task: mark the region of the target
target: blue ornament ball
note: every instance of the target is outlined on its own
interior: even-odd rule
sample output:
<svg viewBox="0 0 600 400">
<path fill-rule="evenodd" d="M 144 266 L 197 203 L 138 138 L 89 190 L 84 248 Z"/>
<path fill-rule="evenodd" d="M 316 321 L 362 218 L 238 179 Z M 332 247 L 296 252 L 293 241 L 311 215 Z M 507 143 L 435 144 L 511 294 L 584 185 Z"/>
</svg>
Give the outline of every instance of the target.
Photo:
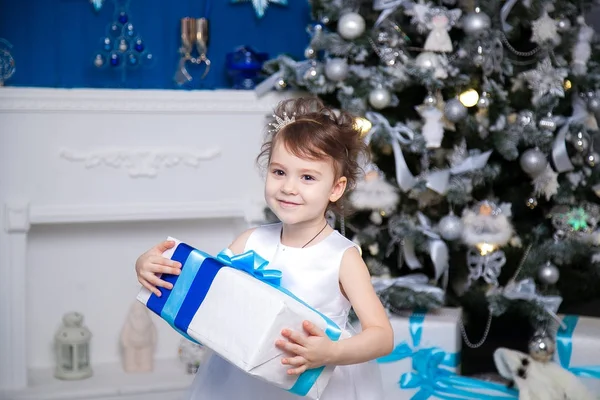
<svg viewBox="0 0 600 400">
<path fill-rule="evenodd" d="M 123 24 L 127 23 L 128 19 L 128 16 L 126 12 L 123 11 L 119 13 L 118 20 L 121 24 Z"/>
<path fill-rule="evenodd" d="M 110 65 L 114 67 L 116 67 L 120 65 L 120 63 L 121 59 L 119 54 L 117 53 L 112 53 L 110 57 Z"/>
<path fill-rule="evenodd" d="M 143 42 L 142 39 L 136 39 L 136 40 L 134 44 L 134 48 L 137 52 L 141 52 L 140 53 L 144 51 L 145 47 Z"/>
<path fill-rule="evenodd" d="M 105 51 L 108 52 L 112 50 L 112 46 L 113 46 L 111 38 L 107 37 L 106 37 L 102 40 L 104 52 Z"/>
<path fill-rule="evenodd" d="M 139 62 L 138 56 L 136 54 L 130 53 L 127 57 L 127 64 L 132 67 L 138 66 Z"/>
<path fill-rule="evenodd" d="M 135 36 L 135 29 L 132 23 L 127 23 L 129 24 L 124 25 L 123 30 L 123 35 L 128 37 L 131 38 Z"/>
</svg>

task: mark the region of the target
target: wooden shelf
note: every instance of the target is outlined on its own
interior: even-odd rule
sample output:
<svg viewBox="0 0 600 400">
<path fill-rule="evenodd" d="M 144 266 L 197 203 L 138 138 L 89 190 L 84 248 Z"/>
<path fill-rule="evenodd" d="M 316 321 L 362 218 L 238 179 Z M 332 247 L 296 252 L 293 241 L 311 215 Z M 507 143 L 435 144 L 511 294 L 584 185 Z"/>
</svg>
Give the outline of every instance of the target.
<svg viewBox="0 0 600 400">
<path fill-rule="evenodd" d="M 91 399 L 98 400 L 132 400 L 136 399 L 153 400 L 179 400 L 189 387 L 193 379 L 192 375 L 186 373 L 184 366 L 177 360 L 163 360 L 156 361 L 154 371 L 148 373 L 130 374 L 123 372 L 121 364 L 106 364 L 94 366 L 94 375 L 88 379 L 72 381 L 64 381 L 53 378 L 53 369 L 44 369 L 30 370 L 28 388 L 19 391 L 5 392 L 0 392 L 0 399 L 13 400 L 85 400 Z"/>
</svg>

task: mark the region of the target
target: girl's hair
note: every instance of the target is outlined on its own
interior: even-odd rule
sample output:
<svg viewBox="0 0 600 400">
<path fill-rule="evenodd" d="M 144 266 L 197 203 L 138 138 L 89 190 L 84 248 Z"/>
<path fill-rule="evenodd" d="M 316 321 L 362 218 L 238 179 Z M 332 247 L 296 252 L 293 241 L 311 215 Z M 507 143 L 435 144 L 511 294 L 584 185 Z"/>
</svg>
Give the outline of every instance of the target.
<svg viewBox="0 0 600 400">
<path fill-rule="evenodd" d="M 345 194 L 335 203 L 330 204 L 328 208 L 337 213 L 348 212 L 348 207 L 344 204 L 347 193 L 354 188 L 358 177 L 362 170 L 359 164 L 359 160 L 368 159 L 368 155 L 366 145 L 362 139 L 355 123 L 355 117 L 346 112 L 335 110 L 326 106 L 316 97 L 285 100 L 279 103 L 274 112 L 274 117 L 284 119 L 293 117 L 294 121 L 285 124 L 281 127 L 269 131 L 262 146 L 261 151 L 257 159 L 259 163 L 266 160 L 267 166 L 270 161 L 272 150 L 281 139 L 287 150 L 298 157 L 316 160 L 330 159 L 332 161 L 336 179 L 344 176 L 347 180 L 347 186 Z"/>
</svg>

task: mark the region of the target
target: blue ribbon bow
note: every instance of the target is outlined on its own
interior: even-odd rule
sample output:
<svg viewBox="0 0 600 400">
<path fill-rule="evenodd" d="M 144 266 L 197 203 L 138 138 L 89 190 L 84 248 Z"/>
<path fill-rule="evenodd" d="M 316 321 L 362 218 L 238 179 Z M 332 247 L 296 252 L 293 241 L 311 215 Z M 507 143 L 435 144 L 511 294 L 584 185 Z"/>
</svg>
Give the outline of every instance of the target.
<svg viewBox="0 0 600 400">
<path fill-rule="evenodd" d="M 556 338 L 557 342 L 557 352 L 560 364 L 564 368 L 576 375 L 582 377 L 600 379 L 600 365 L 595 365 L 575 367 L 570 366 L 573 347 L 572 338 L 580 316 L 574 315 L 566 315 L 563 319 L 563 327 L 559 328 Z"/>
<path fill-rule="evenodd" d="M 227 248 L 215 257 L 225 265 L 245 272 L 260 280 L 273 286 L 280 286 L 282 275 L 282 271 L 275 269 L 267 269 L 269 262 L 253 251 L 251 250 L 241 254 L 235 255 Z"/>
<path fill-rule="evenodd" d="M 412 343 L 412 347 L 406 340 L 397 345 L 389 355 L 381 357 L 377 359 L 377 363 L 389 363 L 399 361 L 409 357 L 413 357 L 413 364 L 416 355 L 421 354 L 423 350 L 432 350 L 436 348 L 423 349 L 419 350 L 423 328 L 423 323 L 425 318 L 426 312 L 420 312 L 414 311 L 409 318 L 409 331 Z M 442 364 L 449 367 L 456 367 L 459 363 L 459 353 L 447 353 L 443 352 L 444 356 Z"/>
<path fill-rule="evenodd" d="M 459 363 L 459 353 L 447 353 L 443 349 L 436 347 L 417 349 L 420 345 L 425 315 L 425 312 L 414 312 L 409 318 L 409 330 L 412 342 L 412 346 L 405 341 L 396 346 L 390 355 L 382 357 L 376 360 L 380 363 L 390 363 L 412 357 L 412 371 L 401 375 L 398 384 L 401 389 L 418 389 L 417 393 L 412 396 L 411 400 L 425 400 L 435 395 L 437 399 L 459 400 L 477 399 L 502 400 L 518 398 L 518 392 L 496 383 L 460 376 L 445 367 L 456 367 Z M 486 390 L 479 393 L 473 390 Z M 491 395 L 492 391 L 499 395 Z"/>
<path fill-rule="evenodd" d="M 267 268 L 269 262 L 253 251 L 249 251 L 235 256 L 229 249 L 224 250 L 215 257 L 198 250 L 184 243 L 179 243 L 170 259 L 180 262 L 182 266 L 180 276 L 164 274 L 162 279 L 173 284 L 173 290 L 159 288 L 161 296 L 151 295 L 146 304 L 148 308 L 157 314 L 182 335 L 193 342 L 199 342 L 187 334 L 188 327 L 205 298 L 215 277 L 221 268 L 228 267 L 245 272 L 285 294 L 312 310 L 325 320 L 326 324 L 325 333 L 331 341 L 338 341 L 341 335 L 341 329 L 332 320 L 309 305 L 284 288 L 280 286 L 282 274 L 280 270 Z M 307 370 L 300 375 L 293 386 L 287 391 L 302 396 L 307 395 L 325 367 Z"/>
</svg>

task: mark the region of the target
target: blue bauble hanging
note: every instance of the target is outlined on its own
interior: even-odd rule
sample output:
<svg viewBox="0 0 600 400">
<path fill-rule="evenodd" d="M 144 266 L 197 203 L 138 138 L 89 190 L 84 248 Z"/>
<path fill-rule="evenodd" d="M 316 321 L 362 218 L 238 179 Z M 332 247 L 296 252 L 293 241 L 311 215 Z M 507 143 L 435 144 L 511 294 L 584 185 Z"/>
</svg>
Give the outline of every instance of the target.
<svg viewBox="0 0 600 400">
<path fill-rule="evenodd" d="M 120 55 L 117 53 L 112 52 L 110 56 L 110 65 L 114 67 L 116 67 L 120 65 Z"/>
<path fill-rule="evenodd" d="M 134 42 L 134 47 L 135 51 L 140 52 L 140 53 L 143 52 L 145 47 L 143 42 L 142 39 L 138 39 L 140 38 L 136 39 L 135 44 Z"/>
<path fill-rule="evenodd" d="M 119 13 L 118 20 L 121 24 L 124 24 L 128 22 L 128 16 L 126 12 L 122 11 Z"/>
<path fill-rule="evenodd" d="M 131 53 L 127 55 L 127 64 L 132 67 L 138 66 L 139 64 L 139 60 L 137 55 L 133 53 Z"/>
<path fill-rule="evenodd" d="M 129 38 L 133 38 L 135 35 L 135 29 L 132 23 L 127 23 L 123 28 L 123 35 L 129 37 Z"/>
<path fill-rule="evenodd" d="M 112 42 L 111 38 L 107 37 L 105 37 L 102 42 L 104 51 L 108 52 L 112 50 Z"/>
</svg>

